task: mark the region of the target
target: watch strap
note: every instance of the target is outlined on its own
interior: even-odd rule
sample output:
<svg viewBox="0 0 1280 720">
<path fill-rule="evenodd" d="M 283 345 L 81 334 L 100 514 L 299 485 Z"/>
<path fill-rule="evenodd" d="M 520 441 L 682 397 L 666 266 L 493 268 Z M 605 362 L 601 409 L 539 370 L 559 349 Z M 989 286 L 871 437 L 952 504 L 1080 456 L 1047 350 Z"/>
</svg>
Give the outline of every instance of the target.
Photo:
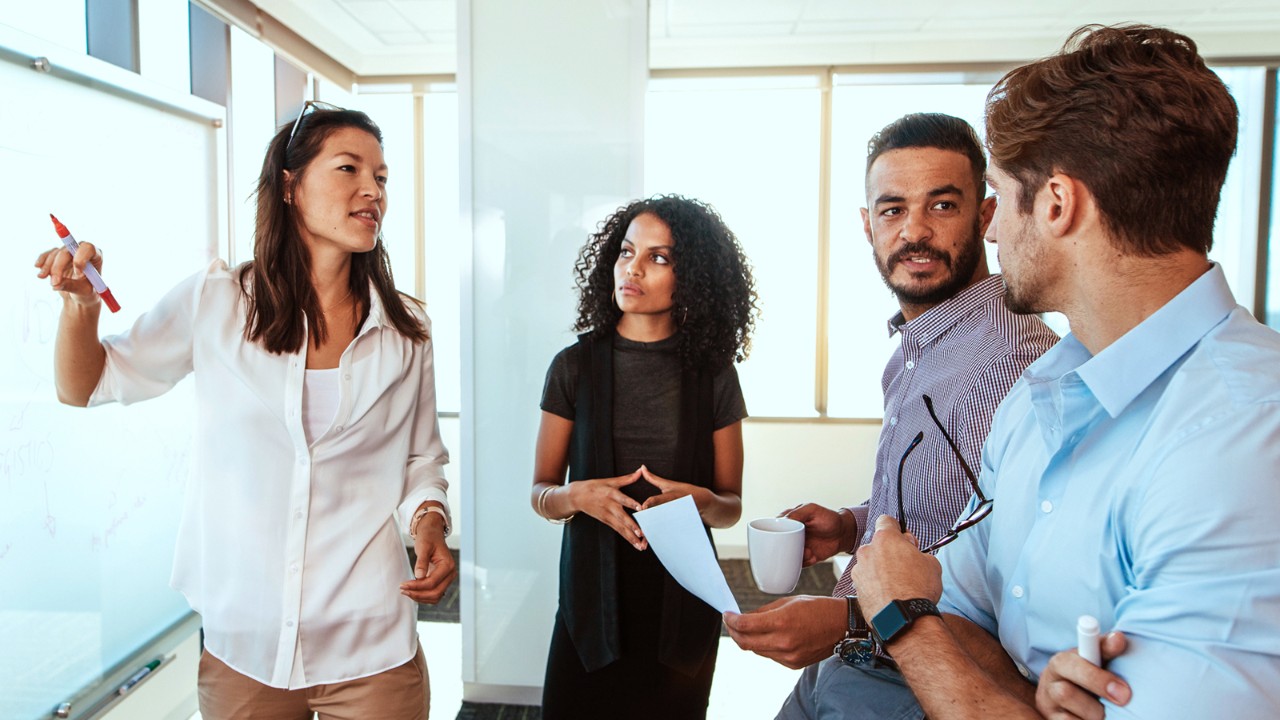
<svg viewBox="0 0 1280 720">
<path fill-rule="evenodd" d="M 860 632 L 869 630 L 869 626 L 861 612 L 857 597 L 856 595 L 850 595 L 845 598 L 848 606 L 848 630 L 846 633 L 846 637 L 855 632 Z"/>
<path fill-rule="evenodd" d="M 833 652 L 845 662 L 851 664 L 860 664 L 872 662 L 875 658 L 875 640 L 870 627 L 862 614 L 856 595 L 845 596 L 848 607 L 848 624 L 845 635 L 834 647 Z"/>
<path fill-rule="evenodd" d="M 900 637 L 921 617 L 932 615 L 938 617 L 942 617 L 935 604 L 927 598 L 915 598 L 907 600 L 894 599 L 871 620 L 871 630 L 882 645 L 887 645 Z"/>
</svg>

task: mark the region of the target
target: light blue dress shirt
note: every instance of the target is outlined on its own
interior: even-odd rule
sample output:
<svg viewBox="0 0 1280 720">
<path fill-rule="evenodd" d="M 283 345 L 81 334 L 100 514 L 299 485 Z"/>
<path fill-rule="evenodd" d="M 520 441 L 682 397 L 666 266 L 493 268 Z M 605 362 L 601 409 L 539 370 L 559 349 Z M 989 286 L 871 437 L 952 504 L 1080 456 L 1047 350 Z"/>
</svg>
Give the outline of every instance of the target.
<svg viewBox="0 0 1280 720">
<path fill-rule="evenodd" d="M 941 552 L 944 588 L 941 609 L 970 619 L 997 636 L 1022 672 L 1034 681 L 1055 652 L 1075 647 L 1077 617 L 1096 615 L 1104 631 L 1119 630 L 1128 636 L 1130 649 L 1108 666 L 1132 686 L 1133 700 L 1123 709 L 1107 704 L 1107 718 L 1280 717 L 1280 337 L 1236 305 L 1219 266 L 1214 266 L 1156 313 L 1094 357 L 1070 334 L 1029 368 L 999 408 L 982 455 L 981 486 L 994 501 L 994 514 Z"/>
</svg>

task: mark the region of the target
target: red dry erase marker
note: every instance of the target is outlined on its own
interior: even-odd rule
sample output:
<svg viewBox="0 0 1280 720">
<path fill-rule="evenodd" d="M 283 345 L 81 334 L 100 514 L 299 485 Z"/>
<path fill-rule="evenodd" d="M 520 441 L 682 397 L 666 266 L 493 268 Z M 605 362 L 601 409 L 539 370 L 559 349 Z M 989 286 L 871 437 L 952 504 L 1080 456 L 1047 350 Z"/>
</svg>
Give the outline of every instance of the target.
<svg viewBox="0 0 1280 720">
<path fill-rule="evenodd" d="M 112 313 L 120 311 L 120 306 L 96 269 L 90 264 L 85 264 L 84 273 L 94 289 L 100 296 Z M 79 245 L 68 230 L 54 215 L 50 214 L 53 224 L 58 235 L 70 253 L 74 256 L 78 249 Z"/>
</svg>

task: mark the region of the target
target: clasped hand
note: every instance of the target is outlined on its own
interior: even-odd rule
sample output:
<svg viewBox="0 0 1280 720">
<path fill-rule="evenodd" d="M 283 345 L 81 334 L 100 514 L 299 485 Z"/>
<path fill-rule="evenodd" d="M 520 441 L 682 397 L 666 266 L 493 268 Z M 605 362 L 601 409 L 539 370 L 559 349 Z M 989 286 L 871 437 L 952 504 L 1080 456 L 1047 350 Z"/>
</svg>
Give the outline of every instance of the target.
<svg viewBox="0 0 1280 720">
<path fill-rule="evenodd" d="M 620 489 L 639 480 L 644 475 L 639 468 L 631 474 L 609 478 L 585 480 L 569 483 L 567 487 L 571 506 L 578 512 L 582 512 L 610 527 L 638 550 L 645 550 L 648 546 L 643 533 L 629 511 L 638 511 L 642 509 L 642 504 L 627 495 Z"/>
<path fill-rule="evenodd" d="M 650 471 L 643 465 L 630 475 L 573 482 L 568 485 L 572 506 L 611 527 L 638 550 L 645 550 L 648 546 L 647 541 L 631 513 L 660 505 L 687 495 L 693 496 L 699 512 L 703 512 L 708 500 L 705 488 L 660 477 Z M 623 493 L 621 489 L 643 478 L 659 490 L 659 494 L 652 496 L 641 503 Z"/>
</svg>

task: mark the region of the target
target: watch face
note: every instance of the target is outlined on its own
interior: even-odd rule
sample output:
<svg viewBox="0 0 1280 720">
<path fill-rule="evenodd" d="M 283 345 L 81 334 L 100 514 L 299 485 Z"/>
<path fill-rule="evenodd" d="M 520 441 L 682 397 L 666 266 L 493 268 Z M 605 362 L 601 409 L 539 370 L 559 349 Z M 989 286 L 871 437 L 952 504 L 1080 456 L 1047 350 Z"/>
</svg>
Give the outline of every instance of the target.
<svg viewBox="0 0 1280 720">
<path fill-rule="evenodd" d="M 894 636 L 908 624 L 908 620 L 898 602 L 896 601 L 888 604 L 872 619 L 871 624 L 872 628 L 882 643 L 887 644 L 892 640 Z"/>
<path fill-rule="evenodd" d="M 838 654 L 844 662 L 851 664 L 861 664 L 870 662 L 875 658 L 874 647 L 874 639 L 868 638 L 852 638 L 843 640 L 838 647 Z"/>
</svg>

